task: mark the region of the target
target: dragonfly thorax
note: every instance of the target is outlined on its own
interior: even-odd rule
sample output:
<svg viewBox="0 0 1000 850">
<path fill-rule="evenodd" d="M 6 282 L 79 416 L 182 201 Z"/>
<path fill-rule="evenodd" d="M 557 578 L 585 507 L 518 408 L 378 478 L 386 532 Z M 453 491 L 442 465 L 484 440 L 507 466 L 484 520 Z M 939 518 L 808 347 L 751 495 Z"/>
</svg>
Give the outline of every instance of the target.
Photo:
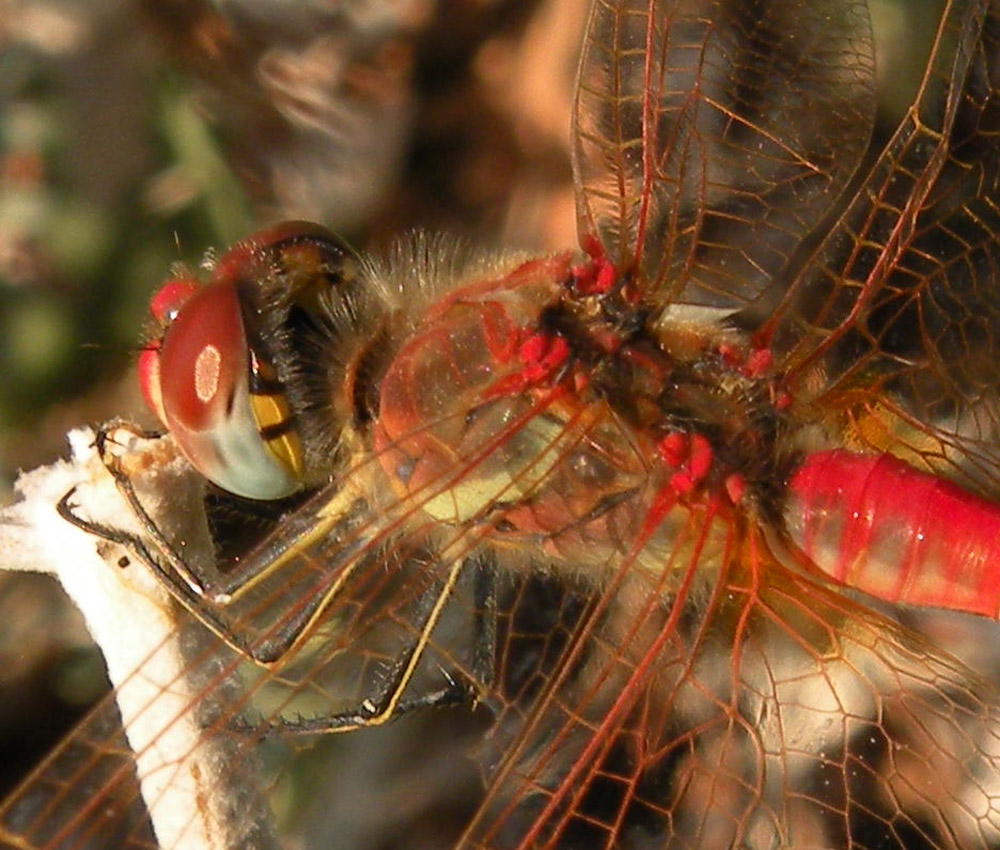
<svg viewBox="0 0 1000 850">
<path fill-rule="evenodd" d="M 396 354 L 381 381 L 373 447 L 394 496 L 438 522 L 491 528 L 491 538 L 522 545 L 526 540 L 577 558 L 626 548 L 667 492 L 681 505 L 707 499 L 737 501 L 783 480 L 779 435 L 785 430 L 784 401 L 766 354 L 714 329 L 656 322 L 639 305 L 617 310 L 615 301 L 628 297 L 621 286 L 581 292 L 579 267 L 570 266 L 568 254 L 524 264 L 505 277 L 460 289 L 433 310 Z"/>
</svg>

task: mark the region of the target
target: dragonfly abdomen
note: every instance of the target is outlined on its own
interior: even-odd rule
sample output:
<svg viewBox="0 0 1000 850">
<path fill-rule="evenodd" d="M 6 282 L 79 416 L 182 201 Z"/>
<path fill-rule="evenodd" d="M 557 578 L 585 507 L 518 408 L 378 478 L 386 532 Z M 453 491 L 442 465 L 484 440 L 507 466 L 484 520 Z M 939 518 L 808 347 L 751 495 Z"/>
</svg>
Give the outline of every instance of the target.
<svg viewBox="0 0 1000 850">
<path fill-rule="evenodd" d="M 785 520 L 791 535 L 815 564 L 839 582 L 887 601 L 952 609 L 996 617 L 1000 611 L 1000 506 L 964 490 L 948 480 L 920 471 L 890 455 L 868 455 L 839 450 L 810 453 L 790 478 Z"/>
</svg>

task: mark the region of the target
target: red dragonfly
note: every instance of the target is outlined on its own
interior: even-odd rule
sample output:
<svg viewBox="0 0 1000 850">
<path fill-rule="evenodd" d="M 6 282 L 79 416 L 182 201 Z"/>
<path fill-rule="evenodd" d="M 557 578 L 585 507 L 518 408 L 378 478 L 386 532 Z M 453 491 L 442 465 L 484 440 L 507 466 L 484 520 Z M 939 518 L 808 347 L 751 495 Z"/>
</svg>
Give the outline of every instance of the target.
<svg viewBox="0 0 1000 850">
<path fill-rule="evenodd" d="M 0 812 L 3 839 L 12 847 L 351 846 L 342 831 L 319 840 L 304 825 L 310 805 L 294 796 L 296 748 L 460 705 L 481 705 L 472 751 L 482 782 L 445 845 L 484 848 L 980 848 L 1000 846 L 1000 692 L 892 615 L 908 606 L 935 606 L 994 618 L 1000 610 L 1000 462 L 996 378 L 1000 148 L 1000 8 L 972 0 L 945 4 L 915 101 L 892 132 L 876 131 L 873 38 L 864 2 L 596 2 L 587 26 L 572 125 L 581 254 L 483 256 L 419 236 L 384 258 L 359 258 L 322 227 L 292 222 L 260 232 L 219 257 L 206 284 L 184 274 L 166 283 L 151 304 L 163 330 L 139 363 L 147 399 L 206 486 L 202 512 L 212 545 L 176 523 L 188 509 L 150 507 L 140 469 L 102 433 L 99 449 L 141 528 L 123 530 L 83 517 L 71 492 L 61 504 L 66 517 L 128 550 L 129 570 L 145 565 L 178 603 L 184 677 L 174 716 L 146 745 L 163 751 L 154 771 L 98 713 Z M 165 825 L 156 810 L 173 785 L 193 778 L 197 792 L 179 824 Z M 199 730 L 186 750 L 168 747 L 167 727 L 187 721 Z M 434 740 L 410 764 L 433 758 Z"/>
</svg>

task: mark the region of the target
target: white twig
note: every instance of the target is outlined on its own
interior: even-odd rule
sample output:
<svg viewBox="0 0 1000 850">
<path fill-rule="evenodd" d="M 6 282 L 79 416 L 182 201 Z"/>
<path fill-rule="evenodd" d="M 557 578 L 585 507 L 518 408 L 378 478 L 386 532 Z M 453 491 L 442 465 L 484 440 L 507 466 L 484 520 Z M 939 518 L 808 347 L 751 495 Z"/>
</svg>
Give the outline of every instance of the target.
<svg viewBox="0 0 1000 850">
<path fill-rule="evenodd" d="M 90 632 L 104 654 L 129 744 L 135 755 L 142 794 L 160 846 L 174 850 L 229 850 L 236 844 L 227 822 L 225 801 L 217 798 L 233 781 L 226 775 L 226 757 L 200 729 L 177 635 L 177 625 L 167 594 L 141 565 L 116 566 L 123 552 L 76 528 L 59 516 L 54 506 L 73 487 L 78 488 L 73 500 L 79 512 L 92 520 L 136 532 L 135 521 L 92 447 L 93 433 L 82 430 L 69 434 L 73 458 L 22 475 L 16 485 L 21 501 L 0 513 L 0 568 L 44 572 L 55 575 L 83 614 Z M 150 464 L 167 467 L 172 463 L 163 450 Z"/>
</svg>

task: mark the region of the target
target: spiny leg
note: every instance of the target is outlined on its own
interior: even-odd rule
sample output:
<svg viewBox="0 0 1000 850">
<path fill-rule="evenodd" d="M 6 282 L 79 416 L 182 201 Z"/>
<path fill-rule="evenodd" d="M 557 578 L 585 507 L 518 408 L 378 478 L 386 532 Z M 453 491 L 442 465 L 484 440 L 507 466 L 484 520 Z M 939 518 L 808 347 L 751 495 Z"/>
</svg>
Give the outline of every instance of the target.
<svg viewBox="0 0 1000 850">
<path fill-rule="evenodd" d="M 131 479 L 107 449 L 112 428 L 125 428 L 133 435 L 144 438 L 155 437 L 129 425 L 114 424 L 101 429 L 96 442 L 99 454 L 147 538 L 82 517 L 75 511 L 72 503 L 76 488 L 68 492 L 57 505 L 60 516 L 79 528 L 121 546 L 146 567 L 174 598 L 198 620 L 241 654 L 265 665 L 278 661 L 293 648 L 335 598 L 348 579 L 367 558 L 362 545 L 344 546 L 340 563 L 325 571 L 308 591 L 308 603 L 291 607 L 290 613 L 264 631 L 253 632 L 249 624 L 232 613 L 231 602 L 297 554 L 294 545 L 298 536 L 313 539 L 321 535 L 306 521 L 289 518 L 280 529 L 285 538 L 277 553 L 267 546 L 259 547 L 240 560 L 240 569 L 226 574 L 224 582 L 208 581 L 194 572 L 172 542 L 162 531 L 141 502 Z M 348 509 L 340 518 L 349 529 L 355 518 Z M 336 521 L 328 520 L 326 525 L 332 527 Z"/>
<path fill-rule="evenodd" d="M 414 616 L 421 623 L 420 632 L 377 685 L 377 690 L 356 707 L 313 722 L 268 724 L 274 729 L 304 733 L 338 731 L 379 724 L 409 712 L 432 707 L 474 702 L 493 681 L 496 643 L 496 607 L 495 572 L 481 555 L 467 558 L 453 566 L 442 588 L 433 586 L 421 593 Z M 84 518 L 75 513 L 71 503 L 76 488 L 62 498 L 57 508 L 63 518 L 87 532 L 122 546 L 151 571 L 170 593 L 202 623 L 244 656 L 267 665 L 286 655 L 335 596 L 339 585 L 328 588 L 295 616 L 284 621 L 264 638 L 243 635 L 237 622 L 225 615 L 228 600 L 212 594 L 213 587 L 195 575 L 143 506 L 131 480 L 106 450 L 110 430 L 104 429 L 98 438 L 102 459 L 160 557 L 156 556 L 141 536 Z M 447 682 L 442 688 L 410 698 L 403 695 L 428 644 L 430 635 L 460 575 L 469 565 L 474 571 L 473 653 L 470 676 L 442 670 Z M 267 562 L 252 558 L 245 572 L 256 577 L 270 568 Z M 260 727 L 240 730 L 261 734 Z M 137 436 L 151 436 L 130 428 Z"/>
<path fill-rule="evenodd" d="M 403 696 L 412 679 L 411 660 L 418 660 L 426 648 L 426 641 L 438 621 L 435 611 L 452 591 L 448 587 L 432 586 L 423 591 L 416 603 L 414 615 L 421 624 L 419 633 L 380 679 L 374 692 L 357 705 L 324 717 L 291 720 L 280 718 L 247 723 L 240 718 L 233 718 L 230 725 L 238 732 L 262 738 L 276 736 L 325 734 L 348 731 L 381 724 L 416 711 L 459 705 L 474 705 L 494 684 L 496 643 L 497 594 L 495 565 L 483 555 L 468 558 L 452 571 L 456 575 L 472 569 L 474 605 L 472 621 L 473 638 L 472 661 L 469 673 L 440 670 L 446 681 L 443 687 L 411 697 Z"/>
</svg>

